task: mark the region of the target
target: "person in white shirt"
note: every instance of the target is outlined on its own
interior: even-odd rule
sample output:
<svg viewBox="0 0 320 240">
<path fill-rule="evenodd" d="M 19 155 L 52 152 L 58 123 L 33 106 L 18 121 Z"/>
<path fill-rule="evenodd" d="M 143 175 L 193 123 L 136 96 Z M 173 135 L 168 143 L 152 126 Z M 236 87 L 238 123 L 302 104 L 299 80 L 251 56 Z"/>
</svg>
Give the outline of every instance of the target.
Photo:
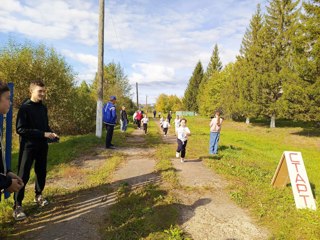
<svg viewBox="0 0 320 240">
<path fill-rule="evenodd" d="M 177 136 L 177 130 L 180 126 L 180 119 L 179 115 L 177 115 L 175 121 L 174 119 L 175 127 L 175 133 Z"/>
<path fill-rule="evenodd" d="M 182 164 L 184 161 L 185 156 L 186 152 L 186 149 L 188 137 L 189 135 L 190 137 L 191 133 L 189 129 L 186 125 L 187 124 L 187 120 L 184 118 L 183 117 L 180 121 L 180 127 L 177 128 L 177 140 L 178 146 L 176 152 L 176 157 L 179 158 L 180 156 Z"/>
<path fill-rule="evenodd" d="M 149 120 L 146 114 L 144 114 L 144 116 L 142 120 L 141 121 L 143 125 L 143 129 L 145 133 L 146 135 L 147 133 L 148 124 Z"/>
<path fill-rule="evenodd" d="M 163 124 L 164 120 L 162 116 L 160 119 L 160 126 L 163 130 Z"/>
<path fill-rule="evenodd" d="M 209 154 L 217 154 L 218 152 L 218 143 L 219 143 L 221 127 L 223 120 L 220 116 L 220 112 L 216 110 L 214 118 L 213 117 L 210 123 L 210 139 Z"/>
<path fill-rule="evenodd" d="M 163 130 L 164 132 L 164 136 L 167 137 L 168 130 L 170 126 L 168 119 L 165 119 L 162 124 Z"/>
</svg>

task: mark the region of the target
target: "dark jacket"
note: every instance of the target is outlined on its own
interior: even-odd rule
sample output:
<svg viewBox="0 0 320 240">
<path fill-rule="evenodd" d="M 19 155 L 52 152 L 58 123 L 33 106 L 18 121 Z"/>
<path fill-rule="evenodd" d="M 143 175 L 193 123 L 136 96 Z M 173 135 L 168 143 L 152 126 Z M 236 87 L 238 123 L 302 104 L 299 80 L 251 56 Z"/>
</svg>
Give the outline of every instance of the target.
<svg viewBox="0 0 320 240">
<path fill-rule="evenodd" d="M 128 121 L 128 119 L 127 114 L 125 110 L 121 110 L 120 113 L 120 118 L 122 121 L 126 121 L 124 120 Z"/>
<path fill-rule="evenodd" d="M 22 140 L 33 142 L 47 142 L 47 139 L 45 137 L 45 132 L 52 132 L 49 126 L 48 122 L 48 118 L 47 107 L 41 102 L 33 102 L 28 98 L 21 106 L 18 112 L 16 124 L 16 131 L 20 136 Z"/>
</svg>

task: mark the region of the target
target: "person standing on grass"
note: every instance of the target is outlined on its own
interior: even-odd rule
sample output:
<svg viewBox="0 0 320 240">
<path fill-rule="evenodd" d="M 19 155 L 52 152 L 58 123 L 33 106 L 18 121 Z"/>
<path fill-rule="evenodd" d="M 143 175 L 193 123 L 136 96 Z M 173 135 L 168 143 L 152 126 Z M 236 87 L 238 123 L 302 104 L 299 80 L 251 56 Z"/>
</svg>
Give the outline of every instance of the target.
<svg viewBox="0 0 320 240">
<path fill-rule="evenodd" d="M 115 105 L 117 100 L 115 96 L 111 96 L 109 101 L 103 108 L 103 122 L 105 123 L 106 129 L 106 149 L 115 149 L 115 147 L 112 143 L 113 134 L 117 119 L 116 107 Z"/>
<path fill-rule="evenodd" d="M 168 130 L 170 126 L 168 119 L 165 119 L 162 124 L 163 130 L 164 132 L 164 136 L 167 137 Z"/>
<path fill-rule="evenodd" d="M 169 111 L 167 118 L 170 125 L 172 117 L 172 113 L 173 112 Z"/>
<path fill-rule="evenodd" d="M 16 131 L 20 138 L 20 142 L 18 166 L 18 175 L 23 180 L 24 186 L 14 196 L 14 208 L 13 217 L 18 221 L 27 218 L 22 208 L 22 202 L 24 198 L 26 184 L 28 183 L 33 162 L 35 162 L 34 169 L 36 177 L 35 180 L 35 197 L 34 201 L 41 207 L 48 205 L 49 203 L 42 195 L 46 183 L 47 165 L 48 145 L 48 141 L 53 141 L 59 138 L 50 128 L 48 122 L 48 116 L 47 107 L 42 102 L 44 99 L 46 91 L 45 84 L 41 81 L 33 81 L 30 85 L 31 98 L 24 101 L 18 111 L 16 125 Z"/>
<path fill-rule="evenodd" d="M 153 112 L 154 120 L 156 117 L 156 113 L 157 113 L 155 109 Z"/>
<path fill-rule="evenodd" d="M 210 123 L 210 143 L 209 154 L 217 154 L 218 152 L 218 143 L 219 143 L 221 127 L 223 120 L 220 116 L 220 111 L 216 111 L 215 114 Z"/>
<path fill-rule="evenodd" d="M 180 119 L 179 115 L 177 115 L 175 121 L 174 120 L 175 126 L 175 133 L 177 136 L 177 130 L 180 126 Z"/>
<path fill-rule="evenodd" d="M 1 201 L 2 193 L 5 191 L 11 192 L 9 193 L 18 192 L 24 185 L 23 180 L 9 169 L 7 169 L 6 162 L 4 158 L 4 149 L 2 145 L 2 141 L 0 141 L 0 203 Z M 6 114 L 9 110 L 11 105 L 10 100 L 10 90 L 7 84 L 5 84 L 0 81 L 0 114 L 2 115 Z M 2 140 L 2 132 L 0 132 L 1 136 L 0 136 Z"/>
<path fill-rule="evenodd" d="M 179 158 L 180 156 L 182 164 L 184 161 L 185 156 L 186 152 L 186 149 L 188 137 L 189 135 L 190 137 L 191 133 L 189 129 L 186 125 L 187 124 L 187 120 L 184 118 L 183 117 L 180 121 L 180 125 L 177 129 L 177 140 L 178 146 L 176 152 L 176 157 Z"/>
<path fill-rule="evenodd" d="M 141 121 L 143 117 L 142 112 L 139 110 L 137 113 L 136 118 L 137 124 L 137 128 L 140 129 L 141 129 Z"/>
<path fill-rule="evenodd" d="M 149 120 L 146 114 L 145 114 L 143 119 L 141 121 L 143 125 L 143 129 L 145 133 L 146 134 L 147 134 L 148 124 Z"/>
<path fill-rule="evenodd" d="M 122 106 L 122 110 L 120 112 L 120 126 L 121 132 L 126 132 L 128 123 L 128 121 L 129 123 L 128 118 L 125 106 Z"/>
</svg>

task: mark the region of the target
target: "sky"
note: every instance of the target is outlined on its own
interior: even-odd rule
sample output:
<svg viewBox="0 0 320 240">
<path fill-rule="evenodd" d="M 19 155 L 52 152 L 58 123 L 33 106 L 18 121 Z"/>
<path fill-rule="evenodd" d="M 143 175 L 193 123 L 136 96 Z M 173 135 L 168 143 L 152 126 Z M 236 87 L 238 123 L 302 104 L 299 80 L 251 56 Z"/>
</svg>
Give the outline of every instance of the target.
<svg viewBox="0 0 320 240">
<path fill-rule="evenodd" d="M 182 97 L 196 64 L 200 60 L 206 70 L 215 43 L 218 44 L 221 61 L 225 65 L 234 60 L 239 51 L 242 38 L 258 3 L 263 7 L 267 4 L 267 0 L 109 0 L 105 0 L 105 54 L 104 59 L 105 63 L 113 61 L 121 64 L 132 86 L 132 98 L 135 99 L 135 83 L 139 82 L 139 102 L 144 103 L 147 95 L 149 103 L 154 103 L 158 95 L 162 93 L 175 95 Z M 5 45 L 10 38 L 20 42 L 27 42 L 41 43 L 54 48 L 64 57 L 77 75 L 76 79 L 78 83 L 84 81 L 92 83 L 97 67 L 98 36 L 99 0 L 0 0 L 0 47 Z"/>
</svg>

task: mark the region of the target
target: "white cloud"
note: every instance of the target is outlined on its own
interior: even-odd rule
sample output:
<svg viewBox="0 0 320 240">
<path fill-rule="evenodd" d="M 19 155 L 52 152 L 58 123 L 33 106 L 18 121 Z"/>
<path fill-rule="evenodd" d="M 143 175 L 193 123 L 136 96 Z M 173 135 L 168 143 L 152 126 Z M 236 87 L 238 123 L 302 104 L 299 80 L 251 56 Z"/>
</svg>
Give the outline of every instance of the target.
<svg viewBox="0 0 320 240">
<path fill-rule="evenodd" d="M 167 82 L 174 81 L 175 70 L 173 68 L 162 65 L 145 63 L 136 63 L 138 64 L 133 64 L 132 68 L 133 67 L 134 71 L 129 77 L 131 83 L 135 83 L 136 82 L 140 83 L 161 82 Z"/>
</svg>

